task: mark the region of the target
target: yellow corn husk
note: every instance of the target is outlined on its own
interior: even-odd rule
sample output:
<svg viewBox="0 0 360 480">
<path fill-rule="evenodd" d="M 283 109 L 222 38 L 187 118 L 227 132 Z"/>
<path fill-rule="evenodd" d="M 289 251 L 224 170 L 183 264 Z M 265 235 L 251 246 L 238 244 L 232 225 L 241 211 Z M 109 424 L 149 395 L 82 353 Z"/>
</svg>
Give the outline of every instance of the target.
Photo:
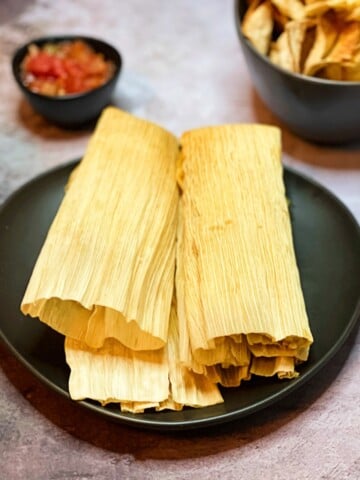
<svg viewBox="0 0 360 480">
<path fill-rule="evenodd" d="M 106 338 L 113 337 L 134 350 L 149 350 L 163 347 L 167 339 L 168 323 L 173 289 L 178 193 L 176 182 L 176 163 L 178 152 L 178 142 L 174 136 L 160 127 L 114 108 L 110 107 L 101 116 L 82 162 L 70 177 L 65 196 L 51 227 L 36 264 L 21 305 L 22 312 L 40 319 L 61 333 L 95 348 L 102 346 Z"/>
<path fill-rule="evenodd" d="M 295 362 L 293 357 L 283 357 L 273 357 L 271 358 L 267 357 L 255 357 L 253 358 L 250 370 L 251 374 L 268 377 L 277 375 L 281 379 L 287 379 L 296 378 L 299 374 L 295 370 Z"/>
<path fill-rule="evenodd" d="M 208 379 L 214 383 L 218 383 L 224 387 L 238 387 L 243 380 L 250 380 L 251 376 L 250 369 L 250 365 L 242 366 L 236 366 L 232 365 L 225 367 L 220 366 L 222 365 L 214 365 L 210 366 L 205 366 L 205 374 Z"/>
<path fill-rule="evenodd" d="M 190 330 L 196 331 L 201 335 L 200 325 L 197 319 L 195 310 L 188 312 L 185 300 L 186 296 L 186 272 L 189 271 L 193 273 L 196 266 L 192 263 L 193 258 L 187 254 L 184 241 L 184 225 L 186 222 L 183 209 L 183 202 L 180 198 L 179 205 L 179 213 L 177 239 L 176 272 L 176 285 L 177 311 L 179 319 L 179 355 L 181 363 L 196 373 L 204 375 L 211 379 L 215 383 L 220 383 L 224 386 L 230 382 L 232 387 L 238 380 L 246 377 L 247 368 L 250 363 L 250 353 L 244 336 L 235 334 L 230 337 L 224 338 L 216 338 L 212 343 L 212 348 L 205 351 L 200 347 L 195 353 L 191 341 Z M 232 373 L 234 379 L 231 381 L 223 381 L 224 375 L 220 374 L 221 370 L 230 365 L 234 365 L 245 368 Z M 191 291 L 198 308 L 200 308 L 199 290 Z M 178 175 L 181 177 L 183 173 L 182 165 L 180 161 Z M 209 365 L 216 368 L 208 369 Z M 191 328 L 188 326 L 191 321 Z"/>
<path fill-rule="evenodd" d="M 160 402 L 121 402 L 120 407 L 120 408 L 122 412 L 133 413 L 143 413 L 147 409 L 154 408 L 158 409 L 162 403 Z"/>
<path fill-rule="evenodd" d="M 119 403 L 122 411 L 140 413 L 149 408 L 180 410 L 185 406 L 202 407 L 216 404 L 224 401 L 216 385 L 204 375 L 195 374 L 180 364 L 179 357 L 179 343 L 178 320 L 174 304 L 170 314 L 168 343 L 164 348 L 151 351 L 135 351 L 124 346 L 114 339 L 107 339 L 102 347 L 98 349 L 93 349 L 78 341 L 66 337 L 65 346 L 66 360 L 70 367 L 69 391 L 72 399 L 77 400 L 88 398 L 98 401 L 103 405 L 110 403 Z"/>
<path fill-rule="evenodd" d="M 69 392 L 72 399 L 77 400 L 88 398 L 99 401 L 103 405 L 113 402 L 117 403 L 121 401 L 130 402 L 144 402 L 159 403 L 168 398 L 169 387 L 168 382 L 168 366 L 165 348 L 149 351 L 135 351 L 124 346 L 115 339 L 107 339 L 102 347 L 98 349 L 91 348 L 81 342 L 67 337 L 65 343 L 66 360 L 71 370 L 69 381 Z"/>
<path fill-rule="evenodd" d="M 293 245 L 289 213 L 282 176 L 280 133 L 278 128 L 258 125 L 230 125 L 197 129 L 182 135 L 182 161 L 178 175 L 182 180 L 182 201 L 177 260 L 176 285 L 180 331 L 187 329 L 190 341 L 182 341 L 181 353 L 183 362 L 192 368 L 192 358 L 201 365 L 248 366 L 251 360 L 247 348 L 258 356 L 281 354 L 303 359 L 304 353 L 313 341 L 307 317 Z M 234 351 L 243 349 L 247 354 L 233 355 Z"/>
<path fill-rule="evenodd" d="M 180 356 L 179 328 L 178 317 L 175 304 L 171 310 L 168 345 L 167 344 L 169 368 L 170 392 L 169 398 L 170 404 L 166 404 L 167 408 L 171 407 L 171 402 L 174 402 L 175 408 L 180 406 L 203 407 L 223 402 L 222 397 L 217 387 L 206 375 L 195 373 L 182 364 Z"/>
</svg>

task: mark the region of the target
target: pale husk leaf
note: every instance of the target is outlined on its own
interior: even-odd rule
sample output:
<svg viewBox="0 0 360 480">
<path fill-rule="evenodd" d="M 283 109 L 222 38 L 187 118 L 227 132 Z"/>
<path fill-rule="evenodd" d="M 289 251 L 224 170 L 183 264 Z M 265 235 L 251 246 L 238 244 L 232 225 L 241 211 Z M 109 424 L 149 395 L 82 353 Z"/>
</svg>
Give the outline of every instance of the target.
<svg viewBox="0 0 360 480">
<path fill-rule="evenodd" d="M 267 358 L 263 357 L 255 357 L 253 358 L 250 370 L 251 374 L 267 377 L 271 377 L 277 375 L 281 379 L 289 379 L 296 378 L 299 374 L 295 370 L 295 363 L 294 358 L 290 357 L 283 357 L 278 357 Z"/>
<path fill-rule="evenodd" d="M 144 402 L 156 404 L 168 398 L 169 387 L 168 380 L 168 366 L 165 348 L 152 351 L 135 351 L 123 346 L 119 341 L 112 339 L 107 339 L 102 347 L 98 349 L 92 349 L 82 342 L 66 337 L 65 346 L 66 360 L 71 370 L 69 381 L 69 392 L 72 399 L 77 400 L 89 398 L 105 404 L 112 402 Z"/>
</svg>

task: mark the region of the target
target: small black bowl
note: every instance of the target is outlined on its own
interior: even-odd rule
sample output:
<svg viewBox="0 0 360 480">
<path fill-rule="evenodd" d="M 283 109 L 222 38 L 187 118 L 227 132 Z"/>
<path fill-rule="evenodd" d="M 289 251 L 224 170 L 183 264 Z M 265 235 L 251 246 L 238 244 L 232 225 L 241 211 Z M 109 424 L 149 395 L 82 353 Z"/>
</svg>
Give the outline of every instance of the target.
<svg viewBox="0 0 360 480">
<path fill-rule="evenodd" d="M 49 121 L 61 127 L 68 128 L 78 128 L 96 119 L 99 115 L 104 107 L 109 104 L 119 76 L 122 64 L 122 59 L 118 51 L 112 46 L 101 40 L 90 37 L 78 35 L 64 35 L 62 36 L 52 36 L 44 37 L 32 40 L 17 50 L 14 55 L 12 61 L 12 69 L 15 79 L 26 98 L 34 109 Z M 21 65 L 24 58 L 28 52 L 28 47 L 33 44 L 40 47 L 47 43 L 58 43 L 64 41 L 72 41 L 75 40 L 81 40 L 88 44 L 94 51 L 103 54 L 105 59 L 111 61 L 114 65 L 114 72 L 110 79 L 104 84 L 99 87 L 83 93 L 60 96 L 50 96 L 44 95 L 30 91 L 24 84 L 21 77 Z"/>
<path fill-rule="evenodd" d="M 260 54 L 243 35 L 241 29 L 241 23 L 246 10 L 246 0 L 235 0 L 235 18 L 238 35 L 249 71 L 256 91 L 271 111 L 294 133 L 308 140 L 320 143 L 336 144 L 360 140 L 360 82 L 334 81 L 316 78 L 289 72 L 273 64 L 267 57 Z"/>
</svg>

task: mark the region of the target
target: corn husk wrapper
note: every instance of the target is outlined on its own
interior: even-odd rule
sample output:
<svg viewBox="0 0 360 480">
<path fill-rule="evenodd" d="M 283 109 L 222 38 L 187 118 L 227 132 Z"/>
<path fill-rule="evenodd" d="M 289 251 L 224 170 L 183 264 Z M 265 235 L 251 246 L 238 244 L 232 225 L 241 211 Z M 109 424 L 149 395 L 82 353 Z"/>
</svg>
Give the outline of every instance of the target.
<svg viewBox="0 0 360 480">
<path fill-rule="evenodd" d="M 301 359 L 312 340 L 297 268 L 288 209 L 282 177 L 280 134 L 277 128 L 257 125 L 228 125 L 228 126 L 204 128 L 185 133 L 182 137 L 182 163 L 179 175 L 182 187 L 179 240 L 177 256 L 176 288 L 180 329 L 188 330 L 189 342 L 182 342 L 181 359 L 193 369 L 194 363 L 207 366 L 216 365 L 249 367 L 251 354 L 258 356 L 289 356 Z"/>
<path fill-rule="evenodd" d="M 197 374 L 203 375 L 213 383 L 219 384 L 225 387 L 234 387 L 239 386 L 242 380 L 249 380 L 250 351 L 243 335 L 235 335 L 220 344 L 218 341 L 218 348 L 206 354 L 207 358 L 204 362 L 200 351 L 196 356 L 194 356 L 191 345 L 189 333 L 188 322 L 184 321 L 186 314 L 184 298 L 185 292 L 185 274 L 184 265 L 186 262 L 189 267 L 189 257 L 187 257 L 184 250 L 183 236 L 184 218 L 182 202 L 180 198 L 179 207 L 179 214 L 177 240 L 177 256 L 176 281 L 177 309 L 179 320 L 179 341 L 178 353 L 181 364 Z M 180 158 L 178 176 L 179 185 L 183 188 L 183 177 L 182 160 Z M 194 323 L 193 327 L 196 328 L 197 320 L 193 318 Z"/>
<path fill-rule="evenodd" d="M 101 116 L 82 162 L 71 177 L 65 196 L 50 229 L 37 261 L 21 305 L 22 312 L 40 319 L 62 334 L 96 348 L 102 346 L 106 338 L 115 338 L 127 346 L 136 350 L 148 350 L 162 348 L 167 340 L 168 324 L 173 289 L 178 193 L 175 174 L 178 143 L 175 137 L 160 127 L 114 108 L 108 108 Z"/>
<path fill-rule="evenodd" d="M 277 375 L 279 379 L 289 379 L 296 378 L 299 374 L 295 370 L 295 362 L 293 357 L 254 357 L 251 366 L 250 370 L 251 374 L 258 375 L 256 376 L 271 377 Z"/>
<path fill-rule="evenodd" d="M 114 339 L 107 339 L 102 347 L 98 349 L 93 349 L 78 341 L 68 338 L 65 342 L 66 359 L 71 371 L 69 382 L 69 391 L 72 399 L 77 400 L 88 398 L 98 401 L 103 405 L 110 403 L 119 403 L 122 411 L 136 413 L 140 413 L 149 408 L 154 408 L 159 411 L 164 409 L 181 410 L 184 406 L 203 407 L 223 402 L 222 397 L 216 385 L 206 376 L 194 373 L 180 364 L 179 353 L 179 341 L 178 320 L 174 303 L 170 314 L 168 343 L 164 348 L 152 351 L 135 351 L 124 346 Z"/>
<path fill-rule="evenodd" d="M 176 305 L 174 304 L 171 312 L 169 334 L 169 339 L 167 347 L 168 355 L 169 369 L 170 391 L 169 400 L 175 402 L 176 405 L 191 406 L 196 408 L 222 403 L 223 399 L 215 383 L 207 375 L 195 373 L 181 363 L 180 352 L 180 346 L 179 337 L 180 333 L 178 316 L 176 310 Z"/>
<path fill-rule="evenodd" d="M 95 349 L 89 347 L 84 343 L 67 337 L 65 343 L 66 360 L 71 370 L 69 381 L 69 392 L 72 399 L 79 400 L 87 398 L 99 401 L 103 405 L 110 403 L 119 403 L 119 401 L 134 402 L 147 402 L 148 406 L 157 406 L 162 401 L 168 398 L 169 387 L 168 382 L 168 366 L 165 348 L 151 351 L 135 351 L 124 346 L 115 339 L 107 339 L 102 347 Z"/>
<path fill-rule="evenodd" d="M 246 381 L 251 379 L 250 365 L 242 366 L 236 366 L 232 365 L 225 367 L 218 365 L 209 366 L 205 367 L 205 372 L 206 377 L 214 383 L 220 384 L 224 387 L 239 387 L 242 381 Z"/>
</svg>

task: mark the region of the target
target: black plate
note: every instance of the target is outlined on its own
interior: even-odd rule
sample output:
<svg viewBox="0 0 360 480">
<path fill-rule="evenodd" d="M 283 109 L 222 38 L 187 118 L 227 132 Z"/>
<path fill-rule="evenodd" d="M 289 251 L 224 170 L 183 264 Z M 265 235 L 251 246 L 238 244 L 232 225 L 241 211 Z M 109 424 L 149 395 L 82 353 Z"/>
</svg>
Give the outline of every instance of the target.
<svg viewBox="0 0 360 480">
<path fill-rule="evenodd" d="M 288 196 L 291 202 L 291 212 L 295 246 L 307 308 L 315 341 L 308 362 L 300 367 L 300 378 L 290 381 L 279 381 L 275 379 L 254 379 L 238 388 L 223 389 L 224 403 L 220 405 L 201 409 L 186 409 L 182 412 L 153 412 L 137 415 L 121 413 L 116 405 L 104 408 L 90 401 L 78 402 L 83 406 L 107 417 L 133 426 L 170 430 L 202 427 L 226 422 L 248 415 L 273 403 L 306 383 L 312 375 L 328 362 L 343 343 L 356 323 L 360 310 L 360 231 L 359 226 L 347 209 L 331 193 L 312 181 L 285 168 L 285 180 Z M 12 195 L 2 207 L 0 216 L 0 336 L 13 353 L 38 377 L 55 390 L 68 397 L 67 385 L 69 370 L 65 362 L 62 337 L 38 320 L 25 317 L 18 310 L 27 283 L 51 222 L 62 198 L 65 183 L 76 162 L 72 162 L 34 179 Z"/>
</svg>

